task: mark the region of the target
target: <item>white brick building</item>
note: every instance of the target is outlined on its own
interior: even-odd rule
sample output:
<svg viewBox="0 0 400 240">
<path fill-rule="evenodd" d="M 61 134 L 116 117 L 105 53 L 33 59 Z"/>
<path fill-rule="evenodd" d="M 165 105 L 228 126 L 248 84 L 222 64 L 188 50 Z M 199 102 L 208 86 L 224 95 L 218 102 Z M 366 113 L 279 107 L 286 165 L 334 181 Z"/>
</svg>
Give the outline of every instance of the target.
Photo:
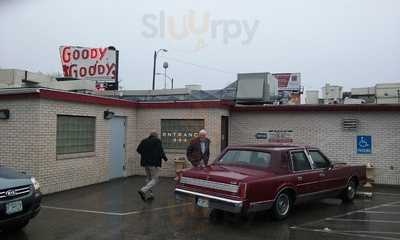
<svg viewBox="0 0 400 240">
<path fill-rule="evenodd" d="M 284 132 L 293 142 L 320 147 L 332 160 L 366 164 L 371 163 L 376 167 L 378 175 L 376 182 L 386 184 L 400 184 L 399 144 L 400 140 L 400 105 L 329 105 L 246 107 L 234 106 L 231 102 L 211 101 L 152 103 L 141 103 L 95 96 L 43 89 L 0 90 L 0 111 L 5 109 L 10 111 L 10 119 L 0 119 L 0 164 L 28 172 L 39 179 L 44 193 L 50 193 L 106 181 L 112 178 L 143 174 L 136 148 L 140 140 L 148 136 L 151 129 L 161 132 L 165 138 L 169 134 L 166 123 L 173 123 L 172 127 L 185 127 L 186 122 L 208 130 L 211 141 L 211 160 L 216 157 L 228 136 L 229 144 L 264 143 L 272 139 L 256 139 L 255 134 L 268 131 L 271 135 Z M 164 164 L 161 172 L 162 176 L 174 176 L 174 160 L 185 158 L 185 145 L 188 138 L 172 137 L 167 138 L 174 140 L 169 145 L 163 140 L 166 153 L 170 161 Z M 367 135 L 372 137 L 372 152 L 368 154 L 356 154 L 356 139 L 358 135 Z M 358 119 L 358 127 L 353 130 L 343 130 L 343 119 Z M 105 120 L 104 111 L 114 112 L 115 118 Z M 124 132 L 116 132 L 115 125 L 119 120 Z M 227 118 L 229 123 L 226 134 L 223 126 Z M 116 137 L 121 140 L 120 146 L 114 147 Z M 87 134 L 77 136 L 74 131 L 79 131 Z M 180 148 L 170 147 L 174 144 L 179 144 Z M 123 165 L 114 165 L 121 160 Z M 115 174 L 115 166 L 120 167 Z M 76 147 L 75 151 L 67 152 Z M 122 155 L 117 154 L 121 149 Z"/>
</svg>

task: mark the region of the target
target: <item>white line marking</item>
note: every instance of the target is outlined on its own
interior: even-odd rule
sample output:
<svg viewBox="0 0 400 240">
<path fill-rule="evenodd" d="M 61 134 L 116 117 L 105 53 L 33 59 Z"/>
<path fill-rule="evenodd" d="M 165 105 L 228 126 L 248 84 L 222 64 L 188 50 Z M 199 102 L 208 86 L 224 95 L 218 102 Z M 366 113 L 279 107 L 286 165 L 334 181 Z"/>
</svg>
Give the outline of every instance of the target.
<svg viewBox="0 0 400 240">
<path fill-rule="evenodd" d="M 392 212 L 376 211 L 356 211 L 359 213 L 375 214 L 381 214 L 396 215 L 400 215 L 400 212 Z"/>
<path fill-rule="evenodd" d="M 192 205 L 194 204 L 190 202 L 191 203 L 177 204 L 164 207 L 153 208 L 151 209 L 147 209 L 139 211 L 134 211 L 123 213 L 123 215 L 127 215 L 138 214 L 148 212 L 152 212 L 167 209 L 169 209 L 181 207 Z"/>
<path fill-rule="evenodd" d="M 400 232 L 394 232 L 378 231 L 357 231 L 359 230 L 353 231 L 353 230 L 351 231 L 343 231 L 341 232 L 352 233 L 359 233 L 364 234 L 362 233 L 371 234 L 385 234 L 396 235 L 400 235 Z"/>
<path fill-rule="evenodd" d="M 400 196 L 400 194 L 395 193 L 391 193 L 379 192 L 373 192 L 373 194 L 381 195 L 394 196 Z"/>
<path fill-rule="evenodd" d="M 363 211 L 372 210 L 380 207 L 387 206 L 391 206 L 387 204 L 396 204 L 400 203 L 400 201 L 395 201 L 397 202 L 391 202 L 374 206 L 366 208 L 354 210 L 355 211 L 351 211 L 344 214 L 336 215 L 329 218 L 337 218 L 351 215 L 360 211 L 365 210 Z M 322 219 L 321 219 L 304 223 L 298 226 L 304 226 L 309 224 L 313 224 L 321 222 L 323 222 L 326 218 Z"/>
<path fill-rule="evenodd" d="M 291 229 L 298 230 L 313 232 L 321 233 L 334 234 L 346 236 L 356 237 L 360 237 L 363 239 L 369 238 L 372 239 L 394 240 L 399 240 L 399 238 L 386 237 L 382 236 L 378 236 L 374 235 L 374 236 L 363 234 L 354 233 L 339 231 L 334 230 L 326 231 L 322 229 L 311 229 L 300 227 L 291 227 Z"/>
<path fill-rule="evenodd" d="M 84 213 L 101 214 L 105 215 L 118 216 L 125 216 L 130 215 L 139 214 L 147 212 L 151 212 L 158 211 L 166 209 L 170 209 L 180 207 L 191 205 L 193 204 L 191 203 L 186 203 L 182 204 L 179 204 L 162 207 L 155 208 L 142 210 L 133 211 L 121 213 L 117 212 L 111 212 L 97 211 L 81 209 L 68 208 L 49 206 L 43 206 L 42 204 L 42 208 L 56 210 L 66 211 Z"/>
<path fill-rule="evenodd" d="M 124 213 L 110 212 L 96 211 L 80 209 L 66 208 L 59 207 L 47 206 L 43 206 L 43 205 L 40 207 L 47 209 L 57 210 L 68 211 L 74 212 L 87 213 L 102 214 L 107 215 L 122 216 L 123 214 Z"/>
<path fill-rule="evenodd" d="M 380 223 L 387 223 L 400 224 L 400 221 L 396 221 L 382 220 L 366 219 L 362 219 L 344 218 L 326 218 L 325 221 L 331 221 L 354 222 L 363 222 Z"/>
</svg>

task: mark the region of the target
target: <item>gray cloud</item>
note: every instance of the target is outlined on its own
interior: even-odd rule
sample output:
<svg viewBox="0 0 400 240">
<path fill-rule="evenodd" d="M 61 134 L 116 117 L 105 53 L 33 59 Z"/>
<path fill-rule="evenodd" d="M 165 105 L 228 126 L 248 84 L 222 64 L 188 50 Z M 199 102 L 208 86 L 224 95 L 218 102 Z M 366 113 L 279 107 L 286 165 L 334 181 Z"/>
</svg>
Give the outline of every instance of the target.
<svg viewBox="0 0 400 240">
<path fill-rule="evenodd" d="M 224 0 L 218 1 L 204 0 L 200 5 L 198 1 L 119 1 L 91 0 L 81 1 L 75 0 L 65 1 L 43 0 L 0 0 L 0 67 L 19 68 L 45 72 L 53 72 L 62 71 L 57 48 L 61 45 L 75 45 L 95 47 L 114 45 L 120 49 L 120 72 L 123 87 L 131 89 L 151 88 L 152 60 L 153 51 L 158 48 L 168 48 L 169 52 L 160 56 L 158 69 L 162 71 L 162 61 L 169 61 L 169 72 L 174 78 L 177 87 L 192 83 L 202 84 L 206 88 L 219 88 L 236 79 L 235 73 L 242 72 L 269 71 L 274 72 L 301 72 L 303 76 L 303 83 L 308 88 L 318 89 L 327 82 L 343 85 L 347 88 L 361 86 L 368 86 L 381 82 L 400 81 L 398 71 L 400 59 L 400 0 L 338 0 L 321 1 L 317 0 L 249 1 L 235 2 Z M 166 17 L 173 17 L 176 21 L 176 31 L 182 31 L 184 17 L 194 11 L 200 22 L 202 14 L 209 13 L 211 20 L 231 22 L 230 34 L 235 36 L 224 41 L 223 31 L 214 37 L 210 29 L 204 34 L 193 34 L 183 39 L 176 39 L 158 34 L 150 38 L 143 35 L 143 32 L 151 33 L 155 30 L 160 31 L 164 26 L 159 25 L 161 11 Z M 245 26 L 241 28 L 243 21 L 247 22 L 247 32 L 257 20 L 258 25 L 248 44 L 242 44 L 247 38 Z M 147 28 L 143 20 L 143 16 L 155 16 L 150 19 L 153 28 Z M 160 76 L 156 83 L 160 87 L 164 85 Z M 198 33 L 203 33 L 200 24 L 196 29 Z"/>
</svg>

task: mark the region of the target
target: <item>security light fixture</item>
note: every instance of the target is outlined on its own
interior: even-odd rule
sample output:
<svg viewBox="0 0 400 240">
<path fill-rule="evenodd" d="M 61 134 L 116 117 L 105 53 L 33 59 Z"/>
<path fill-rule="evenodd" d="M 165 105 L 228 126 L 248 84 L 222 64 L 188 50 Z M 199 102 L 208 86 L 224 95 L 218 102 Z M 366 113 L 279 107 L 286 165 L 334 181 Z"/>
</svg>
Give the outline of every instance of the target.
<svg viewBox="0 0 400 240">
<path fill-rule="evenodd" d="M 113 118 L 115 114 L 114 112 L 107 110 L 105 111 L 104 112 L 104 119 L 109 120 Z"/>
<path fill-rule="evenodd" d="M 10 113 L 9 109 L 4 109 L 0 110 L 0 119 L 4 119 L 5 120 L 10 118 Z"/>
</svg>

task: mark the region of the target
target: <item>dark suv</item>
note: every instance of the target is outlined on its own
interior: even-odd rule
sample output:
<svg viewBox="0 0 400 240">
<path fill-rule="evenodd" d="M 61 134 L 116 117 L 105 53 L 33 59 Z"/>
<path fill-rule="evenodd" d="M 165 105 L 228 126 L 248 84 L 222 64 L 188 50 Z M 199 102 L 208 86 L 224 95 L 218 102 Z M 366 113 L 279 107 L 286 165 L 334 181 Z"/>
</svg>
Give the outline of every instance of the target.
<svg viewBox="0 0 400 240">
<path fill-rule="evenodd" d="M 11 231 L 20 229 L 27 225 L 31 219 L 37 215 L 40 210 L 40 204 L 42 196 L 39 183 L 34 178 L 18 172 L 12 169 L 3 167 L 0 166 L 0 231 Z"/>
</svg>

